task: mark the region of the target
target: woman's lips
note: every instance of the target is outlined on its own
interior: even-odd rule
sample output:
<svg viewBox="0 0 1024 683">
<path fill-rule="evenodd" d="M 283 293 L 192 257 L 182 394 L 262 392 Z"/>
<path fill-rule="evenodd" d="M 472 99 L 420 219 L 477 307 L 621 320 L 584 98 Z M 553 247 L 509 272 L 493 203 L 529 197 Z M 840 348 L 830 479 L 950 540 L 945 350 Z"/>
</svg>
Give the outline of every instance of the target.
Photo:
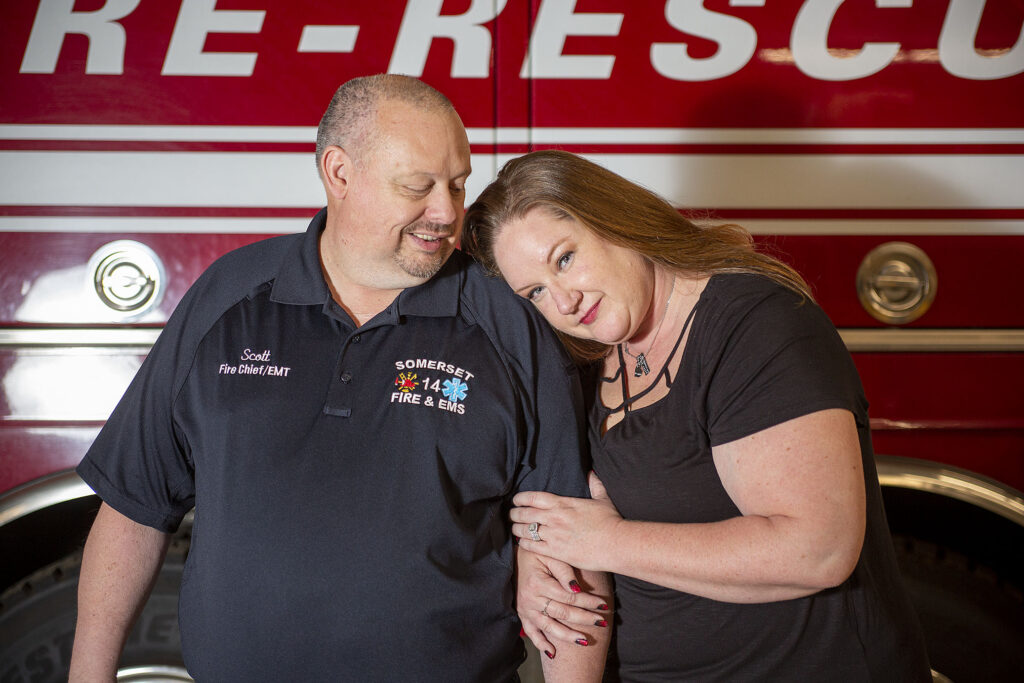
<svg viewBox="0 0 1024 683">
<path fill-rule="evenodd" d="M 580 320 L 580 324 L 587 325 L 591 323 L 596 319 L 597 313 L 600 303 L 599 301 L 593 305 Z"/>
</svg>

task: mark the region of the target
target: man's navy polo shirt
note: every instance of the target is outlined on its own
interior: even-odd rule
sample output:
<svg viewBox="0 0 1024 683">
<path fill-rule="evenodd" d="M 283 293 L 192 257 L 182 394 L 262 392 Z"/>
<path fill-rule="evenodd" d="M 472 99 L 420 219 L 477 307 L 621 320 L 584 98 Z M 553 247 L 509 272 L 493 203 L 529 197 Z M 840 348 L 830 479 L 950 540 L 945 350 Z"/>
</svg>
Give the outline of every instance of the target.
<svg viewBox="0 0 1024 683">
<path fill-rule="evenodd" d="M 581 461 L 580 395 L 576 374 L 552 332 L 532 307 L 457 251 L 433 280 L 405 291 L 384 311 L 358 330 L 331 297 L 321 272 L 317 246 L 326 215 L 322 210 L 305 234 L 272 238 L 229 253 L 213 265 L 187 293 L 78 471 L 109 505 L 140 523 L 171 532 L 194 503 L 196 521 L 179 604 L 182 639 L 188 669 L 199 680 L 398 680 L 497 681 L 512 678 L 523 654 L 513 605 L 513 553 L 507 516 L 510 497 L 519 490 L 547 490 L 568 495 L 586 495 L 585 467 Z"/>
</svg>

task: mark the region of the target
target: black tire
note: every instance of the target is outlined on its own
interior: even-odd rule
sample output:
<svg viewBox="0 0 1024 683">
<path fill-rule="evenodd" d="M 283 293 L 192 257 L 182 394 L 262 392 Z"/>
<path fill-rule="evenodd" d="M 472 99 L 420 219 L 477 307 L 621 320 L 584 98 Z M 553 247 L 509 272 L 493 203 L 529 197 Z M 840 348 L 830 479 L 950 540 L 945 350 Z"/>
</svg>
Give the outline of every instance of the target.
<svg viewBox="0 0 1024 683">
<path fill-rule="evenodd" d="M 925 635 L 932 669 L 957 683 L 1020 681 L 1024 665 L 1024 596 L 1019 586 L 965 556 L 938 545 L 898 534 L 894 540 L 903 579 L 920 618 Z"/>
<path fill-rule="evenodd" d="M 81 565 L 81 552 L 76 552 L 31 575 L 8 590 L 0 598 L 0 683 L 54 683 L 67 681 L 76 615 L 78 582 Z M 120 663 L 119 680 L 138 680 L 144 672 L 149 672 L 145 680 L 188 681 L 181 658 L 177 614 L 178 596 L 184 563 L 189 547 L 188 538 L 174 538 L 166 560 L 148 601 L 126 644 Z"/>
</svg>

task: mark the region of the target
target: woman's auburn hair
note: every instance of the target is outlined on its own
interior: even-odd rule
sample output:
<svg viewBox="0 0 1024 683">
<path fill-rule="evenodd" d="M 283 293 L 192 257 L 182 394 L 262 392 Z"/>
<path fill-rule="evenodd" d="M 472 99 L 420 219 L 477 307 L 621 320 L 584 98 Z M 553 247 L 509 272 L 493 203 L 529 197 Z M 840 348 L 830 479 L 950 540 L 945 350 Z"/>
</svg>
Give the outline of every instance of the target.
<svg viewBox="0 0 1024 683">
<path fill-rule="evenodd" d="M 501 276 L 494 254 L 496 238 L 505 225 L 539 208 L 557 219 L 574 219 L 604 240 L 638 253 L 651 262 L 685 276 L 704 277 L 719 273 L 745 273 L 762 275 L 808 299 L 814 300 L 807 283 L 794 269 L 772 256 L 756 251 L 750 233 L 737 224 L 698 225 L 684 216 L 662 197 L 583 157 L 559 150 L 547 150 L 529 153 L 509 161 L 466 212 L 462 245 L 491 275 Z M 586 364 L 605 357 L 610 350 L 610 345 L 558 334 L 577 363 Z"/>
</svg>

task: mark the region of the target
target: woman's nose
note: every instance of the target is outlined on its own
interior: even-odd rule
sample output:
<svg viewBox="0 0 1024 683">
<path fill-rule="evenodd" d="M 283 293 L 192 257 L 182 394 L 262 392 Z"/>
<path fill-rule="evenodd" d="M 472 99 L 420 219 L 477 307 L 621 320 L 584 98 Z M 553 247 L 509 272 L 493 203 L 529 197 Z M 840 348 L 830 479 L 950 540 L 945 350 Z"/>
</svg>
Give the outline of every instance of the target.
<svg viewBox="0 0 1024 683">
<path fill-rule="evenodd" d="M 560 314 L 565 315 L 571 314 L 577 310 L 582 298 L 582 293 L 576 290 L 565 289 L 561 288 L 552 288 L 551 291 L 557 309 Z"/>
</svg>

